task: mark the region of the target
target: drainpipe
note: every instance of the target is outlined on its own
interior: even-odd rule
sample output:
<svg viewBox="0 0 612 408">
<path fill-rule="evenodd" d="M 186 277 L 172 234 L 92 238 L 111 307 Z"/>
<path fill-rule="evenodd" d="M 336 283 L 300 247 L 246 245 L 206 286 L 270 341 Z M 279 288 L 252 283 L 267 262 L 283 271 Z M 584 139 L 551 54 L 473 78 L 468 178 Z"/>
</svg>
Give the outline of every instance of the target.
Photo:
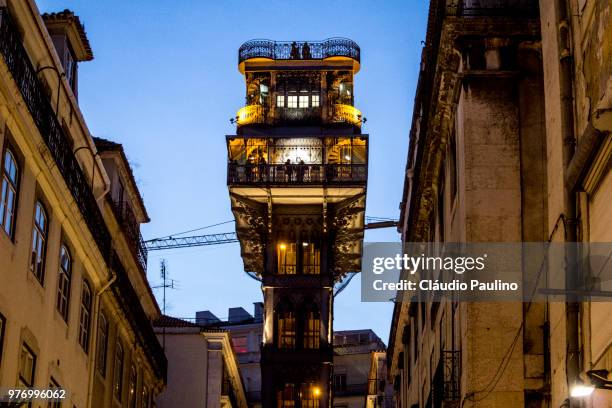
<svg viewBox="0 0 612 408">
<path fill-rule="evenodd" d="M 572 79 L 573 67 L 573 60 L 571 50 L 571 39 L 568 0 L 556 0 L 558 39 L 559 50 L 561 111 L 561 129 L 563 141 L 562 153 L 564 173 L 569 171 L 570 164 L 574 156 L 576 141 L 574 136 L 573 85 Z M 580 304 L 575 294 L 571 292 L 566 298 L 566 345 L 567 349 L 566 366 L 567 385 L 570 389 L 579 379 L 580 368 L 579 319 Z M 577 256 L 575 243 L 577 239 L 576 204 L 576 196 L 573 188 L 565 186 L 564 191 L 565 237 L 566 247 L 565 251 L 566 273 L 565 281 L 567 290 L 574 290 L 578 288 L 577 263 Z"/>
<path fill-rule="evenodd" d="M 89 357 L 89 368 L 90 366 L 89 375 L 87 401 L 88 407 L 91 407 L 91 400 L 93 389 L 93 383 L 95 372 L 95 359 L 97 348 L 97 338 L 99 311 L 100 300 L 103 293 L 108 290 L 115 281 L 117 277 L 114 271 L 111 271 L 111 276 L 104 286 L 96 292 L 94 300 L 94 311 L 93 316 L 97 316 L 94 323 L 92 333 L 93 337 Z"/>
</svg>

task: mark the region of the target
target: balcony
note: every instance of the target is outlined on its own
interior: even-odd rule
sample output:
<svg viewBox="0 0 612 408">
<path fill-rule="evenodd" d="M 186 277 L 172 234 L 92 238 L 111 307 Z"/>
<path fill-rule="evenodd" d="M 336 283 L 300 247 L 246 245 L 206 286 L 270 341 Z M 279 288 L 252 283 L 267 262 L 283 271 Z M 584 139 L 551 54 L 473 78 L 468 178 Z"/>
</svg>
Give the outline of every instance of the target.
<svg viewBox="0 0 612 408">
<path fill-rule="evenodd" d="M 468 16 L 494 16 L 498 15 L 503 16 L 532 16 L 537 15 L 539 9 L 538 0 L 447 0 L 447 12 L 449 15 Z"/>
<path fill-rule="evenodd" d="M 148 252 L 140 231 L 139 224 L 133 211 L 125 201 L 119 203 L 114 201 L 112 203 L 112 207 L 116 217 L 127 239 L 129 247 L 143 271 L 146 271 Z"/>
<path fill-rule="evenodd" d="M 236 116 L 233 120 L 236 124 L 238 128 L 249 125 L 268 125 L 289 124 L 293 125 L 297 124 L 306 125 L 335 124 L 348 124 L 360 128 L 363 122 L 363 117 L 361 111 L 351 105 L 341 104 L 334 104 L 328 117 L 323 117 L 323 109 L 320 107 L 298 108 L 282 108 L 276 107 L 273 111 L 263 105 L 256 104 L 254 105 L 248 105 L 238 110 Z"/>
<path fill-rule="evenodd" d="M 297 185 L 317 185 L 352 184 L 365 184 L 367 180 L 367 164 L 316 164 L 264 165 L 238 164 L 230 163 L 228 166 L 228 185 Z"/>
<path fill-rule="evenodd" d="M 334 387 L 333 391 L 335 397 L 363 396 L 365 397 L 368 393 L 368 383 L 361 383 L 359 384 L 348 384 L 340 386 Z"/>
<path fill-rule="evenodd" d="M 344 38 L 331 38 L 321 41 L 280 42 L 268 40 L 252 40 L 245 43 L 239 48 L 238 59 L 240 64 L 250 59 L 262 58 L 274 60 L 320 60 L 333 57 L 344 57 L 354 59 L 358 64 L 360 61 L 360 48 L 354 41 Z"/>
</svg>

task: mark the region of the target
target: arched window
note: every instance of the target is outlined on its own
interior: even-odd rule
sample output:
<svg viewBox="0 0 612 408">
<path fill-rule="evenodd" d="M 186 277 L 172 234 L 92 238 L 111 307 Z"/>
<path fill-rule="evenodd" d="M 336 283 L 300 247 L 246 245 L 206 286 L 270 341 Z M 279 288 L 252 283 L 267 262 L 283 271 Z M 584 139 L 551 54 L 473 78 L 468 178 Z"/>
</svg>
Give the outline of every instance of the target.
<svg viewBox="0 0 612 408">
<path fill-rule="evenodd" d="M 278 306 L 276 311 L 277 329 L 277 343 L 279 348 L 295 348 L 296 342 L 296 319 L 295 312 L 290 303 L 281 301 Z"/>
<path fill-rule="evenodd" d="M 320 314 L 317 306 L 312 302 L 308 302 L 303 309 L 303 321 L 304 329 L 303 346 L 307 349 L 318 349 L 320 345 Z"/>
<path fill-rule="evenodd" d="M 14 156 L 11 150 L 7 149 L 4 154 L 4 157 L 2 171 L 2 180 L 0 200 L 0 226 L 11 239 L 13 239 L 15 218 L 17 191 L 18 193 L 18 183 L 19 169 Z"/>
<path fill-rule="evenodd" d="M 80 310 L 79 321 L 79 343 L 85 352 L 88 352 L 89 339 L 90 333 L 91 310 L 92 300 L 92 294 L 91 289 L 89 285 L 86 281 L 83 281 Z"/>
<path fill-rule="evenodd" d="M 44 278 L 44 261 L 45 257 L 48 228 L 48 222 L 46 213 L 43 206 L 40 202 L 36 202 L 35 208 L 33 232 L 32 235 L 32 248 L 31 253 L 30 268 L 41 284 L 43 284 Z"/>
<path fill-rule="evenodd" d="M 60 252 L 60 261 L 58 279 L 57 299 L 56 304 L 57 309 L 66 322 L 68 319 L 68 315 L 70 295 L 71 272 L 72 262 L 70 254 L 65 245 L 61 245 Z"/>
</svg>

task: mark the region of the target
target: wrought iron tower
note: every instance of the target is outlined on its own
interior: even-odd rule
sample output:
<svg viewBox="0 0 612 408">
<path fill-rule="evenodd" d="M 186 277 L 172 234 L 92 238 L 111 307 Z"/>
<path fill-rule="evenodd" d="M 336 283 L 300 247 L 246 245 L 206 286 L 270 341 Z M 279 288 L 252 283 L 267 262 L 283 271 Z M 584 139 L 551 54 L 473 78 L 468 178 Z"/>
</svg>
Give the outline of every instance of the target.
<svg viewBox="0 0 612 408">
<path fill-rule="evenodd" d="M 362 115 L 354 106 L 353 79 L 360 67 L 360 49 L 352 40 L 333 38 L 318 42 L 280 42 L 257 40 L 246 42 L 239 49 L 239 69 L 246 79 L 246 104 L 232 121 L 237 125 L 236 135 L 227 136 L 228 160 L 228 186 L 245 270 L 261 277 L 264 300 L 264 333 L 262 341 L 262 401 L 264 407 L 331 407 L 333 398 L 331 384 L 333 366 L 333 286 L 348 273 L 360 271 L 363 240 L 368 148 L 368 136 L 361 133 Z"/>
</svg>

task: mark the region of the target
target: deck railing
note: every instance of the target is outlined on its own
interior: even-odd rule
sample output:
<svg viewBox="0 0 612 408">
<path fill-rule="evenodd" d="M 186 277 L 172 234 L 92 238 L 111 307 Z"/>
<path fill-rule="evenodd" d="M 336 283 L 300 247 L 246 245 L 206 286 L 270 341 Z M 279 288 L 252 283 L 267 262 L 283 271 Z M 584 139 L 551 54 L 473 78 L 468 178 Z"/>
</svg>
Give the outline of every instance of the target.
<svg viewBox="0 0 612 408">
<path fill-rule="evenodd" d="M 238 57 L 239 63 L 255 58 L 265 58 L 277 60 L 318 60 L 333 57 L 348 57 L 360 62 L 360 48 L 354 41 L 344 38 L 330 38 L 322 41 L 275 41 L 262 39 L 252 40 L 244 43 L 239 49 Z"/>
<path fill-rule="evenodd" d="M 304 185 L 341 184 L 348 183 L 365 184 L 367 180 L 367 164 L 277 164 L 244 164 L 228 163 L 228 185 L 281 185 L 285 184 Z"/>
<path fill-rule="evenodd" d="M 232 121 L 239 127 L 249 125 L 272 124 L 291 123 L 310 124 L 333 123 L 345 123 L 359 127 L 362 125 L 363 119 L 361 111 L 353 106 L 344 104 L 334 104 L 328 117 L 324 119 L 322 107 L 296 108 L 279 107 L 275 108 L 275 112 L 273 116 L 271 110 L 262 105 L 256 104 L 241 107 L 237 112 L 236 116 Z"/>
<path fill-rule="evenodd" d="M 449 15 L 468 16 L 490 16 L 501 15 L 505 16 L 512 15 L 529 16 L 538 12 L 538 0 L 448 0 L 447 5 L 447 12 Z"/>
</svg>

